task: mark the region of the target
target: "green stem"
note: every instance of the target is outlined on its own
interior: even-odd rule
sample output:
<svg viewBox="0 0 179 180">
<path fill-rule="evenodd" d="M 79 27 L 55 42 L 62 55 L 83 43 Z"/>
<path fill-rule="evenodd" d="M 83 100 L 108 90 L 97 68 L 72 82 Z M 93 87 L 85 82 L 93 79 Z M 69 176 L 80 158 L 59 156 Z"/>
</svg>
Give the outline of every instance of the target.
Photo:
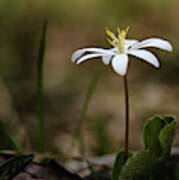
<svg viewBox="0 0 179 180">
<path fill-rule="evenodd" d="M 125 75 L 124 77 L 124 81 L 125 97 L 125 112 L 126 116 L 125 127 L 125 162 L 128 158 L 128 152 L 129 136 L 129 97 L 128 88 L 127 75 Z"/>
</svg>

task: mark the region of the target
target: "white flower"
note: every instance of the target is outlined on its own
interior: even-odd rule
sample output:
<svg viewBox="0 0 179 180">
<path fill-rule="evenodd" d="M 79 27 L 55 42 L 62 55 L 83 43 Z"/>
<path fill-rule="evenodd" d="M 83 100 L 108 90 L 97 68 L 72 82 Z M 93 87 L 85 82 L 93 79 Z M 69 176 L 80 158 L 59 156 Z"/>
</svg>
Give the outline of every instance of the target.
<svg viewBox="0 0 179 180">
<path fill-rule="evenodd" d="M 128 55 L 131 55 L 141 59 L 153 65 L 154 67 L 159 68 L 160 64 L 157 58 L 154 54 L 147 50 L 145 50 L 142 48 L 153 47 L 158 48 L 163 50 L 170 51 L 170 53 L 173 49 L 171 45 L 168 41 L 162 39 L 156 38 L 150 38 L 142 41 L 126 39 L 126 37 L 129 27 L 128 29 L 128 26 L 126 30 L 121 30 L 117 27 L 118 35 L 117 37 L 110 31 L 106 28 L 106 32 L 109 37 L 108 39 L 109 43 L 114 47 L 110 49 L 96 48 L 88 48 L 80 49 L 74 52 L 72 56 L 72 62 L 79 64 L 89 59 L 94 58 L 102 57 L 102 60 L 105 65 L 109 65 L 111 62 L 111 65 L 115 72 L 120 75 L 123 76 L 127 74 L 128 60 Z"/>
</svg>

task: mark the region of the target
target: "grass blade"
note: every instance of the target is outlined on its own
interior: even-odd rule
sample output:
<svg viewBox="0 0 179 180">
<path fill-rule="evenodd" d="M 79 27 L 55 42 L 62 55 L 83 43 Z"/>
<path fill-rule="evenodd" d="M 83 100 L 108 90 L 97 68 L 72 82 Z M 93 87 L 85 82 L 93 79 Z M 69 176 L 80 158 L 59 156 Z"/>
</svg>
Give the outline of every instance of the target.
<svg viewBox="0 0 179 180">
<path fill-rule="evenodd" d="M 4 125 L 2 121 L 0 121 L 0 143 L 1 141 L 0 146 L 0 150 L 11 150 L 20 151 L 22 150 L 18 144 L 12 137 Z"/>
<path fill-rule="evenodd" d="M 99 78 L 99 76 L 101 72 L 102 71 L 98 71 L 92 78 L 89 84 L 85 97 L 82 107 L 80 118 L 80 119 L 77 126 L 76 132 L 76 136 L 79 136 L 81 132 L 82 125 L 86 117 L 86 115 L 90 101 L 95 88 Z"/>
<path fill-rule="evenodd" d="M 98 70 L 97 72 L 92 78 L 89 84 L 89 86 L 86 93 L 85 98 L 83 103 L 81 112 L 80 119 L 78 123 L 77 128 L 75 134 L 75 138 L 78 139 L 79 139 L 80 143 L 80 152 L 83 158 L 84 156 L 84 146 L 82 132 L 82 127 L 84 123 L 85 117 L 86 119 L 86 114 L 88 109 L 91 98 L 95 88 L 100 76 L 101 72 L 101 70 Z"/>
<path fill-rule="evenodd" d="M 77 125 L 77 128 L 76 129 L 73 137 L 71 146 L 68 152 L 67 151 L 67 155 L 70 155 L 75 145 L 76 141 L 76 140 L 80 140 L 80 152 L 83 158 L 84 156 L 84 152 L 83 139 L 81 134 L 82 132 L 82 128 L 84 121 L 86 117 L 86 112 L 87 112 L 90 101 L 95 88 L 100 76 L 101 72 L 101 70 L 98 70 L 92 78 L 89 84 L 85 97 L 82 107 L 80 117 L 80 119 Z"/>
<path fill-rule="evenodd" d="M 43 99 L 43 72 L 44 60 L 46 45 L 46 37 L 47 25 L 47 21 L 45 20 L 43 24 L 42 32 L 41 37 L 39 48 L 38 58 L 37 67 L 37 101 L 38 111 L 37 109 L 38 116 L 37 129 L 39 144 L 40 152 L 44 152 L 46 147 L 45 142 L 46 142 L 45 138 L 44 125 L 44 116 Z"/>
</svg>

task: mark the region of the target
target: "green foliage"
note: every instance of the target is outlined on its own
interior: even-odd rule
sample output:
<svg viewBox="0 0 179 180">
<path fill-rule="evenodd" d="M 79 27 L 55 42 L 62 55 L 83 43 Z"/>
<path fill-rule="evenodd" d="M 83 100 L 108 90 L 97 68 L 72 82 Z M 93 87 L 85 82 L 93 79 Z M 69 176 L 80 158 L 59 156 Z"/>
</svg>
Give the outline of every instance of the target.
<svg viewBox="0 0 179 180">
<path fill-rule="evenodd" d="M 125 158 L 125 151 L 123 150 L 119 152 L 118 152 L 115 159 L 114 166 L 113 165 L 111 180 L 118 180 L 119 175 L 124 164 Z M 127 155 L 130 157 L 133 155 L 130 153 Z"/>
<path fill-rule="evenodd" d="M 121 170 L 124 163 L 125 153 L 124 151 L 120 151 L 116 156 L 114 164 L 112 171 L 112 173 L 111 180 L 118 180 L 119 175 Z"/>
<path fill-rule="evenodd" d="M 160 157 L 160 161 L 161 160 L 165 162 L 167 159 L 170 153 L 171 148 L 173 141 L 175 133 L 176 125 L 176 121 L 171 117 L 153 117 L 152 119 L 148 120 L 144 128 L 144 139 L 145 149 L 148 149 L 158 157 Z"/>
<path fill-rule="evenodd" d="M 143 132 L 145 149 L 139 151 L 135 154 L 128 158 L 128 159 L 125 164 L 121 167 L 121 160 L 123 156 L 119 154 L 117 158 L 116 159 L 113 171 L 116 171 L 120 180 L 126 180 L 130 179 L 139 180 L 143 179 L 144 180 L 166 179 L 168 178 L 164 176 L 162 172 L 162 176 L 163 177 L 159 176 L 161 169 L 165 168 L 165 163 L 167 160 L 169 156 L 175 133 L 176 125 L 176 121 L 174 118 L 170 117 L 160 117 L 156 116 L 148 120 L 144 128 L 144 134 Z M 114 169 L 117 169 L 116 165 L 117 167 L 118 165 L 118 171 Z M 116 178 L 111 180 L 117 180 L 117 176 Z"/>
<path fill-rule="evenodd" d="M 170 123 L 165 126 L 161 131 L 159 137 L 160 142 L 162 150 L 161 159 L 161 160 L 165 162 L 167 159 L 170 153 L 173 141 L 175 134 L 176 125 L 176 121 L 174 121 Z"/>
<path fill-rule="evenodd" d="M 144 128 L 143 137 L 144 135 L 144 143 L 145 149 L 148 149 L 152 151 L 157 156 L 161 154 L 161 149 L 158 135 L 159 135 L 160 132 L 164 125 L 164 122 L 162 122 L 160 117 L 155 117 L 153 118 L 148 120 Z"/>
<path fill-rule="evenodd" d="M 0 180 L 9 180 L 16 176 L 19 172 L 23 171 L 24 168 L 31 162 L 32 162 L 34 155 L 27 155 L 25 156 L 18 156 L 14 157 L 8 161 L 4 164 L 0 166 Z"/>
<path fill-rule="evenodd" d="M 0 143 L 1 141 L 0 146 L 0 150 L 12 150 L 19 151 L 21 150 L 20 146 L 16 143 L 9 133 L 5 126 L 4 125 L 2 121 L 0 121 Z"/>
<path fill-rule="evenodd" d="M 148 150 L 142 150 L 138 152 L 130 158 L 128 160 L 122 169 L 120 176 L 125 179 L 129 179 L 134 177 L 139 179 L 143 179 L 144 177 L 152 175 L 156 173 L 160 166 L 160 163 L 156 156 L 150 151 Z"/>
<path fill-rule="evenodd" d="M 46 138 L 45 140 L 44 123 L 44 116 L 43 99 L 43 69 L 45 52 L 46 44 L 46 37 L 47 25 L 47 21 L 45 20 L 43 24 L 42 33 L 39 48 L 38 58 L 37 65 L 37 98 L 38 114 L 37 131 L 40 147 L 39 145 L 40 151 L 40 152 L 44 152 L 46 147 L 45 146 Z"/>
</svg>

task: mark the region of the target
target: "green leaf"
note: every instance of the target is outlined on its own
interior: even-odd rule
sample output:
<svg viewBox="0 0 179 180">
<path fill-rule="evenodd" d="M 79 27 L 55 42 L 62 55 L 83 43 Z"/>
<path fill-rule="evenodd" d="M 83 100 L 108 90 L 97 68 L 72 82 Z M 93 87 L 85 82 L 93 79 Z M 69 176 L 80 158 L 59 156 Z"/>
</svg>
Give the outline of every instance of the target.
<svg viewBox="0 0 179 180">
<path fill-rule="evenodd" d="M 145 127 L 144 126 L 144 131 L 143 135 L 144 137 L 144 141 L 145 149 L 148 149 L 158 157 L 161 156 L 163 149 L 161 146 L 161 141 L 160 143 L 159 137 L 160 133 L 164 130 L 167 125 L 174 121 L 174 118 L 170 116 L 166 117 L 162 117 L 156 116 L 147 121 Z M 175 133 L 173 131 L 172 134 L 174 134 Z M 174 139 L 174 135 L 172 136 Z M 172 145 L 170 142 L 170 146 Z"/>
<path fill-rule="evenodd" d="M 175 133 L 176 126 L 176 122 L 174 118 L 172 117 L 154 117 L 147 122 L 144 128 L 144 139 L 145 149 L 138 152 L 127 160 L 127 162 L 122 167 L 119 177 L 120 180 L 127 180 L 131 179 L 140 180 L 152 180 L 157 178 L 158 179 L 163 179 L 164 175 L 164 173 L 162 173 L 162 177 L 160 171 L 163 170 L 166 161 L 170 153 L 171 148 Z"/>
<path fill-rule="evenodd" d="M 170 123 L 166 125 L 161 131 L 159 137 L 160 142 L 162 149 L 161 161 L 165 162 L 170 154 L 171 149 L 175 134 L 176 126 L 176 120 L 173 119 L 172 122 L 168 122 Z"/>
<path fill-rule="evenodd" d="M 2 121 L 0 121 L 0 143 L 1 141 L 0 146 L 0 150 L 11 150 L 20 151 L 21 149 L 14 140 L 11 136 L 8 131 L 4 125 Z"/>
<path fill-rule="evenodd" d="M 39 48 L 38 56 L 37 67 L 37 100 L 38 114 L 37 131 L 38 135 L 39 143 L 40 152 L 44 152 L 45 151 L 46 143 L 45 145 L 46 140 L 45 138 L 44 121 L 44 116 L 43 99 L 43 81 L 44 59 L 46 47 L 46 39 L 47 25 L 47 21 L 45 20 L 43 24 L 42 32 L 41 37 Z"/>
<path fill-rule="evenodd" d="M 161 152 L 161 148 L 159 140 L 159 134 L 161 130 L 164 126 L 165 122 L 164 121 L 161 117 L 157 117 L 157 116 L 152 118 L 147 121 L 144 127 L 144 131 L 143 133 L 145 149 L 149 149 L 152 152 L 157 156 L 160 156 Z"/>
<path fill-rule="evenodd" d="M 125 163 L 125 151 L 123 150 L 119 152 L 118 152 L 115 159 L 114 166 L 113 165 L 111 180 L 118 180 L 119 176 L 120 173 L 122 168 Z M 129 159 L 132 155 L 132 153 L 130 152 L 128 152 L 128 157 Z"/>
<path fill-rule="evenodd" d="M 159 168 L 160 167 L 160 163 L 157 159 L 155 155 L 148 150 L 141 150 L 128 159 L 126 163 L 122 168 L 119 179 L 145 179 L 146 177 L 150 177 L 150 176 L 155 174 Z"/>
<path fill-rule="evenodd" d="M 33 155 L 19 156 L 14 157 L 8 161 L 4 164 L 0 166 L 0 180 L 9 180 L 16 176 L 19 173 L 24 170 L 24 169 L 28 164 L 32 162 L 34 155 L 32 154 Z"/>
<path fill-rule="evenodd" d="M 112 171 L 112 173 L 111 180 L 118 180 L 119 175 L 121 170 L 124 163 L 125 155 L 125 151 L 120 151 L 116 156 L 114 164 Z"/>
</svg>

